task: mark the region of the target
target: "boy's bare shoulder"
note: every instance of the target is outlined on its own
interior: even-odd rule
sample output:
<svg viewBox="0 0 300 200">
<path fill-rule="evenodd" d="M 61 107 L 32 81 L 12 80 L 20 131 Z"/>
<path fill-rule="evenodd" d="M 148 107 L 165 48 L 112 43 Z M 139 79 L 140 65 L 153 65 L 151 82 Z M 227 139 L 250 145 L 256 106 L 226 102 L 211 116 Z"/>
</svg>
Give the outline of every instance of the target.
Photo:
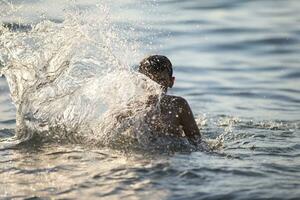
<svg viewBox="0 0 300 200">
<path fill-rule="evenodd" d="M 164 102 L 174 104 L 172 105 L 183 107 L 188 105 L 188 102 L 183 97 L 170 95 L 166 95 L 162 98 L 162 102 L 163 100 Z"/>
</svg>

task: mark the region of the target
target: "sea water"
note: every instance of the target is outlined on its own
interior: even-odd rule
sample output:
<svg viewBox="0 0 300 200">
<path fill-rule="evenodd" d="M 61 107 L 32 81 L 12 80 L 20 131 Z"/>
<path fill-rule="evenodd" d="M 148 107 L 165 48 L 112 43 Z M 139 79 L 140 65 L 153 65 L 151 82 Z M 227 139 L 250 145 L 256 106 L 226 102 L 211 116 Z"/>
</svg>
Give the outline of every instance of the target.
<svg viewBox="0 0 300 200">
<path fill-rule="evenodd" d="M 0 1 L 1 19 L 0 52 L 1 72 L 5 75 L 0 80 L 0 123 L 1 151 L 0 198 L 72 198 L 142 199 L 297 199 L 300 195 L 299 169 L 300 165 L 299 154 L 300 97 L 299 92 L 299 29 L 296 24 L 300 19 L 298 12 L 300 6 L 297 1 L 177 1 L 127 1 L 118 2 L 108 1 L 14 1 Z M 145 124 L 144 116 L 150 108 L 145 105 L 149 96 L 162 94 L 159 86 L 136 72 L 136 66 L 141 59 L 149 54 L 163 54 L 168 56 L 173 64 L 176 83 L 169 93 L 185 97 L 189 101 L 204 139 L 210 148 L 205 150 L 189 146 L 186 142 L 163 138 L 157 143 L 150 143 L 151 127 Z M 115 119 L 121 113 L 128 117 L 121 123 Z"/>
</svg>

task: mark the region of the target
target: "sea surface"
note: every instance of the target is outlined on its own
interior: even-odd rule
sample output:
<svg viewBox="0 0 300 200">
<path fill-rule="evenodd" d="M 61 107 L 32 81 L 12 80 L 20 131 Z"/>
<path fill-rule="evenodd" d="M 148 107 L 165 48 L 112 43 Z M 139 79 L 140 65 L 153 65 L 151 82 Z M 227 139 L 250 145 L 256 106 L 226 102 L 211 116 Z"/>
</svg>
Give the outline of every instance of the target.
<svg viewBox="0 0 300 200">
<path fill-rule="evenodd" d="M 169 93 L 186 98 L 190 104 L 202 134 L 206 141 L 213 143 L 217 140 L 221 145 L 210 151 L 196 151 L 188 152 L 176 151 L 157 153 L 120 151 L 104 147 L 92 147 L 88 144 L 63 142 L 40 142 L 39 138 L 22 145 L 5 145 L 11 141 L 16 133 L 16 109 L 12 101 L 9 88 L 5 76 L 0 77 L 0 199 L 171 199 L 300 199 L 300 31 L 300 0 L 161 0 L 155 1 L 128 0 L 122 1 L 79 1 L 0 0 L 0 21 L 13 32 L 24 34 L 33 26 L 44 20 L 60 25 L 69 17 L 66 13 L 94 12 L 95 7 L 104 7 L 111 17 L 111 23 L 127 41 L 139 42 L 138 54 L 119 51 L 118 56 L 134 65 L 144 56 L 152 54 L 162 54 L 168 56 L 173 64 L 176 83 Z"/>
</svg>

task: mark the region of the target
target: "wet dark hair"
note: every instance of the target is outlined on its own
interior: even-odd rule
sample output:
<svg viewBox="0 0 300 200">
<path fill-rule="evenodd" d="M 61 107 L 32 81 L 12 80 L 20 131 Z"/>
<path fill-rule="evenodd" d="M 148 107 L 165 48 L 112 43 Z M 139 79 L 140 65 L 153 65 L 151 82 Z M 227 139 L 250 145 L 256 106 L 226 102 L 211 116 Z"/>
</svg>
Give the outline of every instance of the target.
<svg viewBox="0 0 300 200">
<path fill-rule="evenodd" d="M 158 75 L 167 69 L 167 71 L 170 77 L 172 77 L 173 73 L 172 65 L 170 61 L 166 56 L 160 55 L 152 55 L 148 57 L 147 57 L 140 62 L 139 68 L 139 72 L 140 72 L 148 76 L 154 75 L 154 76 Z"/>
</svg>

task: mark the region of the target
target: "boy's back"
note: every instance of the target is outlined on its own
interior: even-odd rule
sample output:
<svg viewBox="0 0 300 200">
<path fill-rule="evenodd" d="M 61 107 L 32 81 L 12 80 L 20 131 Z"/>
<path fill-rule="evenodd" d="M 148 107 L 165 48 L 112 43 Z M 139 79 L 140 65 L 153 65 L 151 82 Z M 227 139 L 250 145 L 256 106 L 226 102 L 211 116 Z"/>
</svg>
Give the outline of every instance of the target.
<svg viewBox="0 0 300 200">
<path fill-rule="evenodd" d="M 151 123 L 156 130 L 157 131 L 163 134 L 171 134 L 175 136 L 180 136 L 178 137 L 186 136 L 191 139 L 194 139 L 200 136 L 200 132 L 194 119 L 193 114 L 187 102 L 184 98 L 176 96 L 167 95 L 163 95 L 160 102 L 160 108 L 159 112 L 152 113 L 152 116 L 149 116 Z"/>
</svg>

